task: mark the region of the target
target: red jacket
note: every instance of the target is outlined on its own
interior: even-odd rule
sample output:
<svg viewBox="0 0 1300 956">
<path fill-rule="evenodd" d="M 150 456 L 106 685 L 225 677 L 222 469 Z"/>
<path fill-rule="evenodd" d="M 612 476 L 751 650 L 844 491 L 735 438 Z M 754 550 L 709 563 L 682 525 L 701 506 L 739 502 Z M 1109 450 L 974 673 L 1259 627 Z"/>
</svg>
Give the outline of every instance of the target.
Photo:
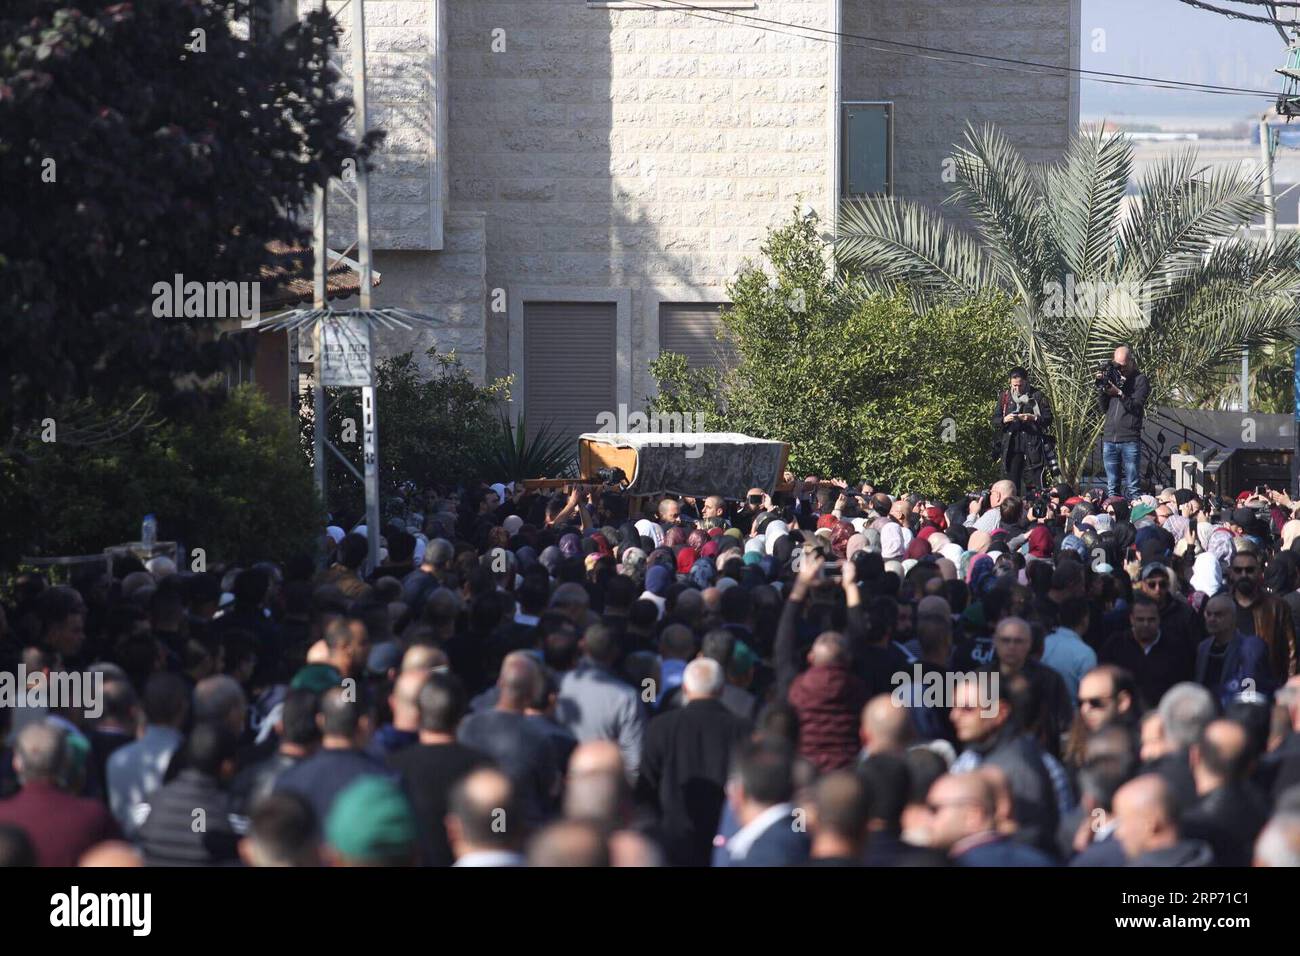
<svg viewBox="0 0 1300 956">
<path fill-rule="evenodd" d="M 793 680 L 788 693 L 788 701 L 795 709 L 799 717 L 800 753 L 822 773 L 852 765 L 861 748 L 859 737 L 860 714 L 867 700 L 868 690 L 864 682 L 844 666 L 811 666 Z"/>
<path fill-rule="evenodd" d="M 34 781 L 27 784 L 14 796 L 0 802 L 0 824 L 12 824 L 25 831 L 35 850 L 38 866 L 75 867 L 81 855 L 88 849 L 102 841 L 121 838 L 119 829 L 105 806 L 97 801 L 72 795 L 48 783 Z"/>
</svg>

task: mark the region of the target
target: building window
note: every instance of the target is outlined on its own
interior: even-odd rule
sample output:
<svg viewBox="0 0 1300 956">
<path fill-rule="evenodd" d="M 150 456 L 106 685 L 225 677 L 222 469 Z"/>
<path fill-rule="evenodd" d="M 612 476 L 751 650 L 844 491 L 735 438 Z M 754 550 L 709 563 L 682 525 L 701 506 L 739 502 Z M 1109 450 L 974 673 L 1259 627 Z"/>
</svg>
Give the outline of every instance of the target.
<svg viewBox="0 0 1300 956">
<path fill-rule="evenodd" d="M 541 302 L 531 301 L 523 303 L 524 367 L 524 403 L 529 431 L 534 434 L 542 425 L 549 425 L 553 432 L 576 444 L 579 434 L 598 431 L 602 413 L 619 411 L 616 401 L 617 375 L 617 302 Z"/>
<path fill-rule="evenodd" d="M 716 303 L 685 303 L 665 302 L 660 304 L 660 351 L 678 353 L 686 356 L 690 369 L 712 368 L 719 371 L 735 363 L 735 350 L 728 341 L 718 339 L 721 312 L 724 306 Z"/>
<path fill-rule="evenodd" d="M 842 137 L 841 196 L 846 197 L 888 196 L 893 194 L 892 166 L 893 162 L 893 104 L 888 102 L 854 102 L 842 104 Z"/>
</svg>

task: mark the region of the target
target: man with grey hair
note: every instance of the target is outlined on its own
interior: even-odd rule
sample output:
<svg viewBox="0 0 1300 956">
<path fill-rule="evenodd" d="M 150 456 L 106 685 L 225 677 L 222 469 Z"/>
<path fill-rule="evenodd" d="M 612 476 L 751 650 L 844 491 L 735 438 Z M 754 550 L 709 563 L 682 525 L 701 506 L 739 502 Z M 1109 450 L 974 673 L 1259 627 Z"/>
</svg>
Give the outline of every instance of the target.
<svg viewBox="0 0 1300 956">
<path fill-rule="evenodd" d="M 721 664 L 711 658 L 699 657 L 687 664 L 683 678 L 684 706 L 659 716 L 647 727 L 641 771 L 635 788 L 638 805 L 660 822 L 668 859 L 675 865 L 708 866 L 712 844 L 725 800 L 725 785 L 733 751 L 749 733 L 749 723 L 729 711 L 720 699 L 725 680 Z"/>
<path fill-rule="evenodd" d="M 562 769 L 558 766 L 555 748 L 549 737 L 527 713 L 534 703 L 542 677 L 540 665 L 530 652 L 518 651 L 505 655 L 496 686 L 498 694 L 494 709 L 470 715 L 461 722 L 457 735 L 458 742 L 491 757 L 503 773 L 509 777 L 525 818 L 530 825 L 540 824 L 554 814 L 559 793 Z"/>
<path fill-rule="evenodd" d="M 1261 832 L 1255 843 L 1253 862 L 1254 867 L 1300 867 L 1300 815 L 1288 813 L 1274 816 Z"/>
<path fill-rule="evenodd" d="M 1205 727 L 1215 718 L 1217 710 L 1213 697 L 1205 688 L 1190 682 L 1182 682 L 1169 689 L 1159 703 L 1158 713 L 1165 743 L 1169 752 L 1145 765 L 1142 771 L 1158 774 L 1164 779 L 1183 810 L 1191 807 L 1197 801 L 1197 791 L 1189 763 L 1189 749 L 1196 743 Z"/>
<path fill-rule="evenodd" d="M 19 733 L 14 745 L 13 768 L 22 786 L 16 795 L 0 803 L 0 825 L 13 825 L 25 832 L 35 852 L 38 866 L 73 867 L 86 850 L 102 841 L 121 838 L 118 827 L 105 806 L 99 801 L 79 797 L 66 791 L 71 759 L 66 730 L 48 721 L 26 725 Z"/>
<path fill-rule="evenodd" d="M 223 723 L 238 740 L 245 728 L 247 716 L 247 700 L 241 687 L 235 679 L 226 675 L 216 675 L 202 680 L 195 686 L 193 694 L 193 714 L 195 723 L 213 721 Z"/>
</svg>

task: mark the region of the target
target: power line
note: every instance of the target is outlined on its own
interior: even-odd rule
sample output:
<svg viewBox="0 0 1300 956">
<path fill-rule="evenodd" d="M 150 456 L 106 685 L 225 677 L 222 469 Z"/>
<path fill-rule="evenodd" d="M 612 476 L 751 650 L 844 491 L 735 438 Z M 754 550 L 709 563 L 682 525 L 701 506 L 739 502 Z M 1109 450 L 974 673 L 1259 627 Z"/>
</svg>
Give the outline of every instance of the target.
<svg viewBox="0 0 1300 956">
<path fill-rule="evenodd" d="M 753 29 L 828 43 L 839 43 L 857 48 L 903 56 L 911 56 L 943 62 L 971 65 L 1033 75 L 1057 76 L 1079 74 L 1083 79 L 1115 85 L 1168 89 L 1224 95 L 1276 98 L 1277 91 L 1230 87 L 1132 74 L 1114 73 L 929 46 L 784 22 L 728 10 L 698 7 L 680 0 L 660 0 L 685 13 L 711 22 L 726 23 L 742 20 Z M 720 14 L 731 19 L 721 19 L 704 13 Z M 951 56 L 969 57 L 969 60 L 952 60 Z M 869 45 L 886 43 L 889 48 Z M 665 9 L 648 5 L 645 9 Z M 850 40 L 861 40 L 867 43 L 855 43 Z M 782 30 L 775 27 L 787 27 L 791 30 Z M 808 36 L 809 32 L 822 36 Z"/>
<path fill-rule="evenodd" d="M 1231 18 L 1273 26 L 1279 26 L 1276 16 L 1270 17 L 1263 17 L 1216 6 L 1196 0 L 1180 0 L 1183 4 L 1199 9 L 1219 14 Z M 1284 4 L 1289 7 L 1294 4 Z M 1247 0 L 1240 0 L 1240 2 L 1247 2 Z"/>
</svg>

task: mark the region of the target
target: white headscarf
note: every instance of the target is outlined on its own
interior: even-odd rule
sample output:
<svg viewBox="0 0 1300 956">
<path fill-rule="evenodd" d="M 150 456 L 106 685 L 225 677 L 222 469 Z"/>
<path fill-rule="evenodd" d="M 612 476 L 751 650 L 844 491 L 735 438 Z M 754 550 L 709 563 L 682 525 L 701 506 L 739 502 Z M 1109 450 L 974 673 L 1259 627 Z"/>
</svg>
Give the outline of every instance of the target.
<svg viewBox="0 0 1300 956">
<path fill-rule="evenodd" d="M 1214 554 L 1208 552 L 1204 552 L 1196 556 L 1190 583 L 1193 590 L 1211 596 L 1223 589 L 1223 578 L 1222 567 Z"/>
<path fill-rule="evenodd" d="M 656 549 L 663 544 L 664 536 L 663 530 L 658 524 L 647 519 L 640 519 L 635 523 L 635 527 L 639 535 L 651 538 Z"/>
<path fill-rule="evenodd" d="M 775 544 L 780 538 L 788 535 L 788 527 L 784 521 L 778 520 L 773 520 L 766 525 L 764 531 L 765 550 L 768 555 L 773 554 Z"/>
</svg>

